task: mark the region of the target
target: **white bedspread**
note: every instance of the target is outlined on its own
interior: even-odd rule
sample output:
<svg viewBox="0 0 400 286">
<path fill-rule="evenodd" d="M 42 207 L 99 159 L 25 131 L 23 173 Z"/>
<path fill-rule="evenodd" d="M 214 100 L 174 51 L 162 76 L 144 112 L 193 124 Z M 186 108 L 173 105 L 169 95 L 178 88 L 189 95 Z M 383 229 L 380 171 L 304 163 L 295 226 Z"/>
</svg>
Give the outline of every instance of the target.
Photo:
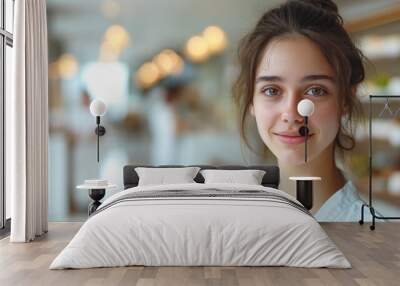
<svg viewBox="0 0 400 286">
<path fill-rule="evenodd" d="M 88 219 L 71 241 L 50 265 L 50 269 L 103 267 L 135 265 L 160 266 L 216 265 L 221 266 L 280 266 L 350 268 L 350 264 L 313 217 L 290 205 L 257 198 L 216 198 L 210 197 L 158 198 L 122 201 L 114 204 L 112 202 L 132 192 L 161 190 L 201 190 L 205 188 L 217 188 L 221 190 L 261 190 L 276 193 L 297 202 L 294 198 L 279 190 L 262 186 L 221 184 L 191 184 L 135 187 L 116 194 L 106 200 L 100 207 L 104 209 Z"/>
</svg>

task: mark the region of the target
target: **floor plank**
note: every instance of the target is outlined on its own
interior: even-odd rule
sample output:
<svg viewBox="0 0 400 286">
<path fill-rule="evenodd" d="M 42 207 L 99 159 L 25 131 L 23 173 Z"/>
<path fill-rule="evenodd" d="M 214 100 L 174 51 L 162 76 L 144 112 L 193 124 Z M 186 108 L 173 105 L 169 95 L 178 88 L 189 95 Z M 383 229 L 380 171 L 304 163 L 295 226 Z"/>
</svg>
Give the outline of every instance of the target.
<svg viewBox="0 0 400 286">
<path fill-rule="evenodd" d="M 397 277 L 400 272 L 400 223 L 379 223 L 375 231 L 370 231 L 368 225 L 361 226 L 355 223 L 325 223 L 321 224 L 330 237 L 344 253 L 352 265 L 353 269 L 316 269 L 281 267 L 145 267 L 141 266 L 76 270 L 64 270 L 50 271 L 48 267 L 52 261 L 71 239 L 83 223 L 74 222 L 72 223 L 49 223 L 49 233 L 31 243 L 10 243 L 8 238 L 0 240 L 0 285 L 4 286 L 13 285 L 55 285 L 59 286 L 86 285 L 125 285 L 148 286 L 178 286 L 182 285 L 207 286 L 225 285 L 234 286 L 297 285 L 372 285 L 381 286 L 399 285 Z"/>
</svg>

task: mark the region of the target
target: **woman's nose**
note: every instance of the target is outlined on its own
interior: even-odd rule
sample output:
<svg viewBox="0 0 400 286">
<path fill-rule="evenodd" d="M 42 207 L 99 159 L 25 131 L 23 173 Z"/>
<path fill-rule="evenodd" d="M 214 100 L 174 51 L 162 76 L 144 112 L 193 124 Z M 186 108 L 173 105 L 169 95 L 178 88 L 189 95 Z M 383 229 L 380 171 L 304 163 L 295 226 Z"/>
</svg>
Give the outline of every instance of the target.
<svg viewBox="0 0 400 286">
<path fill-rule="evenodd" d="M 293 124 L 302 124 L 304 120 L 304 119 L 298 112 L 297 107 L 299 100 L 291 100 L 287 102 L 283 108 L 281 115 L 282 120 L 286 123 Z"/>
</svg>

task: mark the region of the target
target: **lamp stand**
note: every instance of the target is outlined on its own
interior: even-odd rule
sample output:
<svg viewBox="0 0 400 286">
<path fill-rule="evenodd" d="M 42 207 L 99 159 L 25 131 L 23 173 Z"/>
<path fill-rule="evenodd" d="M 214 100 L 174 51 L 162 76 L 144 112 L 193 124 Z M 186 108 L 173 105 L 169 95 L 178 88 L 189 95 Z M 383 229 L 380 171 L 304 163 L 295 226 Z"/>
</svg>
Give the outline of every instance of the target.
<svg viewBox="0 0 400 286">
<path fill-rule="evenodd" d="M 97 135 L 97 162 L 99 162 L 99 137 L 104 135 L 106 132 L 105 128 L 104 127 L 100 125 L 100 116 L 96 116 L 96 122 L 97 126 L 95 130 L 95 134 Z"/>
<path fill-rule="evenodd" d="M 308 126 L 308 116 L 305 116 L 305 125 L 300 128 L 299 131 L 300 135 L 305 137 L 305 162 L 307 162 L 307 144 L 309 131 Z"/>
</svg>

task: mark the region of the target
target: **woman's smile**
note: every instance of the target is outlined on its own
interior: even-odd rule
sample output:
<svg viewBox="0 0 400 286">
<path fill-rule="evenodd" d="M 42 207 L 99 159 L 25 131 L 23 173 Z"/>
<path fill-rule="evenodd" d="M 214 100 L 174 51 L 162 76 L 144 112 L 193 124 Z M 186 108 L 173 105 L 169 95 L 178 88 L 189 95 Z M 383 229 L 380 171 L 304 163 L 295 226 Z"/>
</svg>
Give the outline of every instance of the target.
<svg viewBox="0 0 400 286">
<path fill-rule="evenodd" d="M 300 135 L 288 135 L 284 134 L 272 133 L 277 136 L 282 143 L 287 144 L 301 144 L 305 142 L 305 137 Z M 310 140 L 313 136 L 315 134 L 311 134 L 308 136 L 308 140 Z"/>
</svg>

